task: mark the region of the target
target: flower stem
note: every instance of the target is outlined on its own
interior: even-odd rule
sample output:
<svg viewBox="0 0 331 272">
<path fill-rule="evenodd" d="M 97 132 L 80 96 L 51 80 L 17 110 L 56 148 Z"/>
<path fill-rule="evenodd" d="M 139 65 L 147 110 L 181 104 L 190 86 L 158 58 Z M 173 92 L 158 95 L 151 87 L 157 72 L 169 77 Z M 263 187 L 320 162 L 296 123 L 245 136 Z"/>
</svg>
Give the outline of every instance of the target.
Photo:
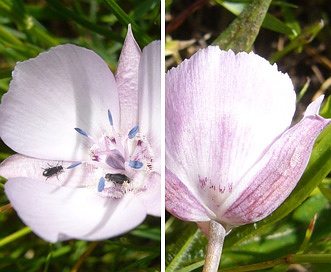
<svg viewBox="0 0 331 272">
<path fill-rule="evenodd" d="M 227 268 L 221 270 L 224 272 L 240 272 L 255 271 L 274 267 L 278 265 L 283 265 L 307 263 L 330 263 L 331 255 L 331 254 L 291 254 L 285 257 L 276 259 L 269 261 L 241 266 L 234 267 L 232 268 Z"/>
<path fill-rule="evenodd" d="M 7 204 L 5 205 L 0 207 L 0 213 L 10 209 L 12 208 L 12 205 L 11 204 Z"/>
<path fill-rule="evenodd" d="M 221 257 L 222 251 L 225 235 L 225 230 L 223 226 L 217 222 L 212 220 L 211 220 L 210 224 L 209 237 L 208 246 L 206 255 L 206 259 L 204 265 L 203 272 L 211 272 L 218 271 L 219 264 Z"/>
</svg>

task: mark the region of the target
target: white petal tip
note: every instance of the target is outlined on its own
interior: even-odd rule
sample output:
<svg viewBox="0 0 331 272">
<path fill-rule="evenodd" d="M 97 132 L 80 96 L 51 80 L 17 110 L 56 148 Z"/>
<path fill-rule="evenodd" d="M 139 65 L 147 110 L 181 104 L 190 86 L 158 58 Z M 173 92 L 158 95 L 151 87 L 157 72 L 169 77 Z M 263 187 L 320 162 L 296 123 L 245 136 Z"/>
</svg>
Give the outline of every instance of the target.
<svg viewBox="0 0 331 272">
<path fill-rule="evenodd" d="M 324 95 L 320 95 L 316 100 L 309 104 L 304 114 L 305 117 L 315 115 L 319 113 L 320 107 L 323 101 L 324 97 Z"/>
</svg>

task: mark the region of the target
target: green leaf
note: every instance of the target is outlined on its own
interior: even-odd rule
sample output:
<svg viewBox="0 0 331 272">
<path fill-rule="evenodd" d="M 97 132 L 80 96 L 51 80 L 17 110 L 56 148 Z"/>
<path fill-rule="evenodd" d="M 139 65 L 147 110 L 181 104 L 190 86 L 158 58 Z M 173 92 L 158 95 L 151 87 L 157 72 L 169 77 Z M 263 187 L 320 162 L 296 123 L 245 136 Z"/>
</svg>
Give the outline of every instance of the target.
<svg viewBox="0 0 331 272">
<path fill-rule="evenodd" d="M 192 268 L 185 267 L 194 263 L 199 262 L 198 266 L 202 266 L 204 261 L 205 250 L 207 242 L 206 238 L 197 227 L 196 223 L 190 222 L 184 222 L 173 217 L 167 221 L 166 241 L 166 271 L 168 272 L 177 271 L 185 268 L 185 272 Z M 168 222 L 171 221 L 171 224 Z M 196 265 L 193 266 L 196 268 Z"/>
<path fill-rule="evenodd" d="M 141 43 L 143 47 L 152 42 L 152 40 L 147 34 L 143 32 L 140 28 L 133 20 L 130 16 L 128 16 L 114 0 L 105 0 L 105 2 L 112 11 L 114 14 L 123 25 L 126 26 L 130 24 L 132 25 L 133 32 L 135 33 L 135 38 Z"/>
<path fill-rule="evenodd" d="M 7 46 L 13 44 L 20 46 L 22 45 L 22 42 L 16 37 L 11 33 L 4 27 L 0 25 L 0 39 L 1 43 L 5 43 Z"/>
<path fill-rule="evenodd" d="M 278 19 L 274 16 L 268 13 L 267 13 L 263 21 L 262 26 L 264 28 L 280 33 L 288 35 L 293 35 L 294 31 L 288 26 L 283 22 Z M 220 0 L 216 0 L 216 2 L 225 8 L 232 13 L 237 16 L 243 11 L 247 4 L 243 3 L 233 2 L 229 2 Z"/>
<path fill-rule="evenodd" d="M 330 179 L 326 179 L 327 182 L 325 182 L 323 181 L 319 186 L 319 188 L 321 192 L 328 201 L 331 202 L 331 181 Z"/>
<path fill-rule="evenodd" d="M 73 20 L 79 24 L 101 35 L 103 35 L 108 38 L 117 41 L 122 42 L 122 37 L 116 33 L 113 32 L 103 27 L 101 27 L 87 20 L 81 16 L 78 15 L 73 11 L 65 7 L 60 1 L 56 0 L 46 0 L 46 2 L 52 6 L 55 10 L 61 14 L 66 16 L 69 19 Z"/>
<path fill-rule="evenodd" d="M 239 52 L 244 51 L 249 52 L 258 34 L 270 4 L 272 0 L 254 0 L 250 3 L 249 3 L 236 19 L 232 22 L 228 28 L 217 37 L 213 43 L 213 45 L 218 45 L 222 49 L 227 50 L 231 49 L 235 52 Z"/>
<path fill-rule="evenodd" d="M 331 96 L 329 96 L 326 100 L 324 106 L 322 107 L 320 111 L 320 115 L 324 117 L 325 118 L 331 118 Z"/>
<path fill-rule="evenodd" d="M 289 27 L 284 23 L 272 15 L 270 14 L 266 14 L 266 16 L 263 22 L 262 27 L 280 33 L 285 34 L 289 36 L 291 35 L 295 35 L 295 33 L 293 29 Z"/>
<path fill-rule="evenodd" d="M 283 50 L 277 52 L 270 57 L 269 62 L 273 63 L 277 61 L 289 53 L 294 50 L 299 49 L 306 44 L 310 43 L 321 30 L 324 26 L 324 22 L 321 20 L 313 25 L 306 29 L 292 40 L 289 44 L 285 46 Z"/>
<path fill-rule="evenodd" d="M 8 236 L 1 239 L 0 240 L 0 247 L 2 247 L 8 244 L 9 243 L 11 243 L 17 239 L 19 239 L 32 232 L 32 231 L 29 227 L 25 227 Z"/>
</svg>

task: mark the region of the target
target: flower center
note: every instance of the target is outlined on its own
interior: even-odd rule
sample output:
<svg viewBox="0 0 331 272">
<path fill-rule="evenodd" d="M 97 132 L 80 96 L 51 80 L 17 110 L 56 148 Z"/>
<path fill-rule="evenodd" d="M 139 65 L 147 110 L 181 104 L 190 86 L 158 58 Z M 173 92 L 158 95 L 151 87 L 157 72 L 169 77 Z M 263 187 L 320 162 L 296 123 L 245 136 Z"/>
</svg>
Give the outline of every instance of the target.
<svg viewBox="0 0 331 272">
<path fill-rule="evenodd" d="M 87 186 L 93 188 L 97 193 L 105 197 L 116 198 L 121 198 L 128 192 L 139 192 L 145 190 L 144 180 L 153 170 L 153 160 L 152 151 L 146 137 L 139 132 L 139 128 L 136 124 L 127 134 L 122 135 L 115 130 L 111 113 L 108 110 L 108 117 L 111 129 L 96 139 L 85 131 L 79 128 L 74 129 L 87 139 L 88 152 L 90 159 L 82 162 L 77 162 L 68 167 L 68 169 L 84 164 L 88 169 L 87 173 L 91 176 L 91 183 Z"/>
</svg>

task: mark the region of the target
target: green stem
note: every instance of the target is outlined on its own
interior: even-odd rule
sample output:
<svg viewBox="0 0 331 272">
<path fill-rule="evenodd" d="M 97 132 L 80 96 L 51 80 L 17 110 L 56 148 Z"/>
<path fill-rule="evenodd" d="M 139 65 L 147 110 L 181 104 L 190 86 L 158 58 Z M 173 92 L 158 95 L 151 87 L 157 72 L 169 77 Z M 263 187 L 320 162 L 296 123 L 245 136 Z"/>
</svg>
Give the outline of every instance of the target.
<svg viewBox="0 0 331 272">
<path fill-rule="evenodd" d="M 7 244 L 28 234 L 32 232 L 30 228 L 28 227 L 24 227 L 18 231 L 0 240 L 0 247 L 1 247 Z"/>
<path fill-rule="evenodd" d="M 79 269 L 86 259 L 92 252 L 98 244 L 100 242 L 94 242 L 92 243 L 91 243 L 87 249 L 75 264 L 71 271 L 71 272 L 75 272 L 79 271 Z"/>
<path fill-rule="evenodd" d="M 230 49 L 236 52 L 246 51 L 247 52 L 251 51 L 251 48 L 258 34 L 271 2 L 271 0 L 254 0 L 248 4 L 240 15 L 231 23 L 229 27 L 219 35 L 213 43 L 213 45 L 218 45 L 221 49 L 226 50 Z"/>
<path fill-rule="evenodd" d="M 215 221 L 211 220 L 210 224 L 209 237 L 208 245 L 205 262 L 204 265 L 203 272 L 214 272 L 218 271 L 218 269 L 221 257 L 225 234 L 226 233 L 224 227 L 219 223 Z"/>
<path fill-rule="evenodd" d="M 290 263 L 331 263 L 331 254 L 293 254 L 288 257 L 287 260 Z"/>
<path fill-rule="evenodd" d="M 269 268 L 274 267 L 278 265 L 290 264 L 299 263 L 331 263 L 331 254 L 291 254 L 286 257 L 277 259 L 270 261 L 263 262 L 255 264 L 248 265 L 237 267 L 225 269 L 222 269 L 222 272 L 238 272 L 255 271 Z"/>
</svg>

